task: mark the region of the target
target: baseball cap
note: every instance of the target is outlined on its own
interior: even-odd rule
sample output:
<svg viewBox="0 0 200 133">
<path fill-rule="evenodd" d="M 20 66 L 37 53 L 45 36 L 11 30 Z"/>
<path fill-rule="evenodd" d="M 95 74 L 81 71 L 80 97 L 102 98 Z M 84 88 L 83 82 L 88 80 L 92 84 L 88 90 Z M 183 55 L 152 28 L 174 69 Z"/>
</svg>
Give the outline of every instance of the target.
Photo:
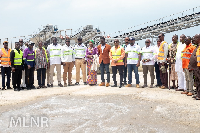
<svg viewBox="0 0 200 133">
<path fill-rule="evenodd" d="M 34 45 L 35 43 L 34 44 L 31 40 L 29 43 L 29 45 Z"/>
<path fill-rule="evenodd" d="M 133 37 L 128 38 L 131 40 L 135 40 L 135 38 Z"/>
</svg>

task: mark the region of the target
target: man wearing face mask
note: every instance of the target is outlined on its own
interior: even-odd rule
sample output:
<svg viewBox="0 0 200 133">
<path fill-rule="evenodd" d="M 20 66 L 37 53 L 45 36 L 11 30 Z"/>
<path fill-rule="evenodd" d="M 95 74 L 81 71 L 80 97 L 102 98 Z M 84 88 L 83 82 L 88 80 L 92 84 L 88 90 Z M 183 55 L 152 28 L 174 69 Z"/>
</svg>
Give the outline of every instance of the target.
<svg viewBox="0 0 200 133">
<path fill-rule="evenodd" d="M 81 68 L 83 76 L 83 79 L 84 85 L 87 85 L 86 80 L 86 58 L 85 58 L 87 47 L 82 43 L 82 39 L 80 36 L 78 39 L 78 43 L 75 47 L 74 49 L 75 53 L 75 58 L 76 74 L 76 81 L 75 85 L 79 85 L 80 79 L 80 68 Z"/>
<path fill-rule="evenodd" d="M 10 85 L 11 69 L 10 55 L 11 49 L 8 48 L 8 41 L 5 41 L 3 42 L 4 48 L 1 48 L 0 51 L 1 69 L 2 79 L 2 90 L 5 90 L 6 89 L 5 86 L 5 74 L 6 72 L 7 80 L 7 89 L 12 89 L 11 88 Z"/>
</svg>

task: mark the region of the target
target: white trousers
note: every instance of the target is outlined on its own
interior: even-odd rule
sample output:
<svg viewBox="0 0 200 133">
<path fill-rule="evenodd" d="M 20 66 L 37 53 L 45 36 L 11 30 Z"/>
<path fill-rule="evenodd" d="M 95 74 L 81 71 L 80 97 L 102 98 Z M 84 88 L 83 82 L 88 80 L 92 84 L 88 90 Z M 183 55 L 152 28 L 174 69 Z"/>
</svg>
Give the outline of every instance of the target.
<svg viewBox="0 0 200 133">
<path fill-rule="evenodd" d="M 22 70 L 22 82 L 20 86 L 21 87 L 26 87 L 25 80 L 25 70 Z"/>
<path fill-rule="evenodd" d="M 183 72 L 177 72 L 178 76 L 178 89 L 182 89 L 187 90 L 186 86 L 185 73 Z"/>
</svg>

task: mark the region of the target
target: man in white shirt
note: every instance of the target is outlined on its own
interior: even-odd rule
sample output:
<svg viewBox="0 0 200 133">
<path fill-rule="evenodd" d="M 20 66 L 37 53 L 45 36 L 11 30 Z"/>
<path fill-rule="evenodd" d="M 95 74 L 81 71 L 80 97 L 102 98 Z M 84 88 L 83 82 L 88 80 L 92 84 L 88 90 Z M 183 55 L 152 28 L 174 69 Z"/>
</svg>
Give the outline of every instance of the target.
<svg viewBox="0 0 200 133">
<path fill-rule="evenodd" d="M 183 71 L 182 64 L 181 53 L 186 46 L 185 41 L 186 37 L 183 33 L 180 37 L 180 42 L 178 46 L 177 47 L 176 59 L 175 66 L 175 71 L 177 72 L 178 78 L 178 89 L 175 90 L 178 91 L 182 91 L 186 90 L 185 91 L 187 90 L 186 86 L 185 73 Z"/>
<path fill-rule="evenodd" d="M 25 70 L 26 69 L 22 70 L 22 84 L 20 86 L 22 90 L 26 88 L 25 79 Z M 24 44 L 23 39 L 19 39 L 20 49 L 23 53 L 26 48 L 27 48 Z"/>
<path fill-rule="evenodd" d="M 68 74 L 68 85 L 71 86 L 72 86 L 71 77 L 72 79 L 72 69 L 75 64 L 75 54 L 74 50 L 72 46 L 70 46 L 70 39 L 68 36 L 65 41 L 66 45 L 63 45 L 61 52 L 61 59 L 64 69 L 63 75 L 64 87 L 67 87 L 66 78 L 67 80 L 66 76 L 67 78 L 67 72 Z"/>
<path fill-rule="evenodd" d="M 155 62 L 154 64 L 155 54 L 154 47 L 150 46 L 151 41 L 148 38 L 145 42 L 145 44 L 146 46 L 142 48 L 142 52 L 141 50 L 142 56 L 142 66 L 143 70 L 144 84 L 142 87 L 143 88 L 148 87 L 147 84 L 147 75 L 148 71 L 150 72 L 151 82 L 150 88 L 153 88 L 154 80 L 155 76 L 154 78 L 154 66 Z"/>
<path fill-rule="evenodd" d="M 81 68 L 83 76 L 83 79 L 84 85 L 87 85 L 86 80 L 86 58 L 85 58 L 87 47 L 82 43 L 82 39 L 80 36 L 78 39 L 78 43 L 75 47 L 74 49 L 75 51 L 75 58 L 76 74 L 76 81 L 75 85 L 79 85 L 80 79 L 80 68 Z"/>
<path fill-rule="evenodd" d="M 62 46 L 59 44 L 57 44 L 57 39 L 58 38 L 54 37 L 51 39 L 53 40 L 53 44 L 50 44 L 47 49 L 49 51 L 50 55 L 50 83 L 52 88 L 53 86 L 53 76 L 55 65 L 56 67 L 57 74 L 58 86 L 63 87 L 63 85 L 61 83 L 61 52 Z"/>
<path fill-rule="evenodd" d="M 125 68 L 127 65 L 128 71 L 128 80 L 129 80 L 127 85 L 124 87 L 131 87 L 132 85 L 132 71 L 134 70 L 136 82 L 136 87 L 139 88 L 139 82 L 140 84 L 139 80 L 138 67 L 140 66 L 141 56 L 141 52 L 140 54 L 141 49 L 140 46 L 135 44 L 135 38 L 132 37 L 128 40 L 130 40 L 130 44 L 127 47 L 125 51 L 126 55 L 125 53 Z"/>
</svg>

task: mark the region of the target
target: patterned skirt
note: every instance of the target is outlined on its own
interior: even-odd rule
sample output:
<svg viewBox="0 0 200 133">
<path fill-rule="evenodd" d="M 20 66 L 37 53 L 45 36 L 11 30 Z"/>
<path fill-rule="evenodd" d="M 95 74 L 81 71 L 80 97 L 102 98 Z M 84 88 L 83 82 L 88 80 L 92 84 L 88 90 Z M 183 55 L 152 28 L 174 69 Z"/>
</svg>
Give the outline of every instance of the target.
<svg viewBox="0 0 200 133">
<path fill-rule="evenodd" d="M 87 82 L 89 85 L 96 85 L 97 83 L 97 71 L 93 70 L 91 70 L 92 60 L 88 60 L 87 63 L 88 73 L 89 71 Z"/>
</svg>

